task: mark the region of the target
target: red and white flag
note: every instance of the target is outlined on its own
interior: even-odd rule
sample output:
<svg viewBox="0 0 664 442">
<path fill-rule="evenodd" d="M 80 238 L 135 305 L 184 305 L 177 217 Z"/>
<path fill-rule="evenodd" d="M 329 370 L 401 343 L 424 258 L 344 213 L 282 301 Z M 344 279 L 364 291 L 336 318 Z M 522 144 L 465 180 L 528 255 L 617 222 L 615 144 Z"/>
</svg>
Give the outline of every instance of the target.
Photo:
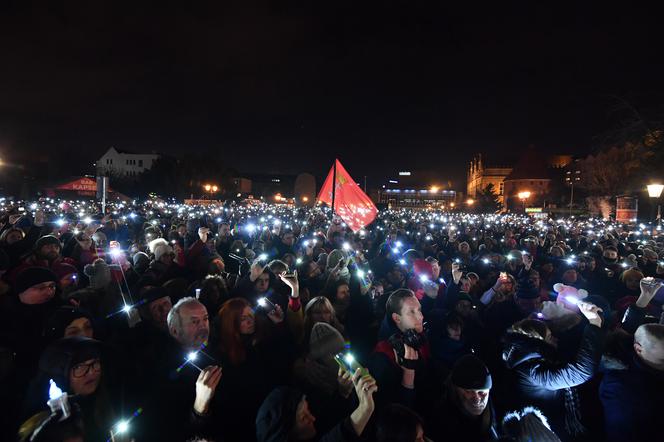
<svg viewBox="0 0 664 442">
<path fill-rule="evenodd" d="M 371 200 L 361 189 L 337 159 L 336 162 L 336 180 L 334 176 L 334 165 L 331 169 L 318 195 L 318 200 L 326 203 L 332 206 L 332 190 L 333 180 L 335 186 L 334 213 L 338 215 L 355 233 L 372 222 L 375 218 L 378 210 Z"/>
</svg>

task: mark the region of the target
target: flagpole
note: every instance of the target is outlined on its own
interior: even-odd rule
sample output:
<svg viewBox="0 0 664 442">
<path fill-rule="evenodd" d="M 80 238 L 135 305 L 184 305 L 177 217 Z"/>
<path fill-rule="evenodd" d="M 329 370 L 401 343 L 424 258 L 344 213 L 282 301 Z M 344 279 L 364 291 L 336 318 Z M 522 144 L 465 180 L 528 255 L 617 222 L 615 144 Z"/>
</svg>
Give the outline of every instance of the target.
<svg viewBox="0 0 664 442">
<path fill-rule="evenodd" d="M 333 167 L 333 172 L 332 193 L 332 219 L 334 216 L 335 206 L 336 186 L 337 161 L 335 157 L 335 159 Z"/>
</svg>

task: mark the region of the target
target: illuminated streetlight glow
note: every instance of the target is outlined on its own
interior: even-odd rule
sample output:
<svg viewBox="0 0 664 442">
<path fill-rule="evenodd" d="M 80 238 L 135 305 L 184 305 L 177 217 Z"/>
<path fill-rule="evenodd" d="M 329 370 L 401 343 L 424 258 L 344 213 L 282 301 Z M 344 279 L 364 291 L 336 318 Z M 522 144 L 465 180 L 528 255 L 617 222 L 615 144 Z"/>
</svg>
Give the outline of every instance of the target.
<svg viewBox="0 0 664 442">
<path fill-rule="evenodd" d="M 469 206 L 474 204 L 475 201 L 471 198 L 469 198 L 466 202 Z"/>
<path fill-rule="evenodd" d="M 653 183 L 648 185 L 647 186 L 649 197 L 654 198 L 658 198 L 661 196 L 662 192 L 664 189 L 664 185 L 662 184 L 657 184 Z"/>
</svg>

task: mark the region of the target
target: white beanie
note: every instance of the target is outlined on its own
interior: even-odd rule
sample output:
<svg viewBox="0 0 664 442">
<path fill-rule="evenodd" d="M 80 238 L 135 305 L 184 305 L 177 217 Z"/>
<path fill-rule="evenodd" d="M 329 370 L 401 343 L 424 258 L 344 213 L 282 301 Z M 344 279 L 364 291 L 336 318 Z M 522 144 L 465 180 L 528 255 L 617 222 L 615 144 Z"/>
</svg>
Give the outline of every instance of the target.
<svg viewBox="0 0 664 442">
<path fill-rule="evenodd" d="M 164 238 L 158 238 L 147 244 L 151 252 L 154 254 L 155 260 L 159 261 L 161 257 L 165 254 L 169 254 L 173 253 L 173 249 Z"/>
</svg>

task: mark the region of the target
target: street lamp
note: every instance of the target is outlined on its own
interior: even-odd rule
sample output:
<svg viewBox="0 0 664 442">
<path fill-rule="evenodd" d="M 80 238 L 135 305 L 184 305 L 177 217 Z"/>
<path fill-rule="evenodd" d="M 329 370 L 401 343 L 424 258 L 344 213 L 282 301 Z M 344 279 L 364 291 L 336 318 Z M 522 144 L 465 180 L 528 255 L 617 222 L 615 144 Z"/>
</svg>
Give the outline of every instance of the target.
<svg viewBox="0 0 664 442">
<path fill-rule="evenodd" d="M 565 182 L 570 185 L 570 194 L 569 213 L 570 217 L 572 213 L 573 200 L 574 192 L 574 186 L 575 182 L 582 180 L 580 176 L 581 172 L 580 170 L 568 170 L 566 173 Z"/>
<path fill-rule="evenodd" d="M 475 201 L 471 198 L 469 198 L 469 200 L 468 198 L 466 202 L 467 204 L 467 205 L 471 206 L 473 205 Z"/>
<path fill-rule="evenodd" d="M 431 186 L 430 191 L 432 193 L 437 193 L 439 189 L 438 187 L 434 185 L 435 186 Z"/>
<path fill-rule="evenodd" d="M 664 185 L 657 183 L 652 183 L 647 186 L 648 193 L 650 198 L 657 200 L 659 199 L 664 189 Z M 656 220 L 659 222 L 661 219 L 661 207 L 658 203 L 657 208 L 657 213 Z"/>
<path fill-rule="evenodd" d="M 526 200 L 531 196 L 531 192 L 529 191 L 521 191 L 523 192 L 519 192 L 517 195 L 520 200 L 522 200 L 523 204 L 524 214 L 526 210 Z"/>
<path fill-rule="evenodd" d="M 215 185 L 207 184 L 203 186 L 204 190 L 210 194 L 209 198 L 212 199 L 214 192 L 215 194 L 218 190 L 218 187 Z"/>
</svg>

